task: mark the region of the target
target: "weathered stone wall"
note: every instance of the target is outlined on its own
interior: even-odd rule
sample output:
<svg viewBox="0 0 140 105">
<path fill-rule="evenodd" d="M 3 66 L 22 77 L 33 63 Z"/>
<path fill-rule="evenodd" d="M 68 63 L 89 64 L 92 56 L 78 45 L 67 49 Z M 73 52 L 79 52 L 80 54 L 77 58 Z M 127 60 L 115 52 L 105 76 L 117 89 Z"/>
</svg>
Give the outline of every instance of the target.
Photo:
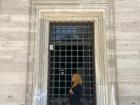
<svg viewBox="0 0 140 105">
<path fill-rule="evenodd" d="M 29 17 L 28 13 L 29 1 L 27 0 L 0 0 L 0 105 L 23 105 L 24 103 L 26 80 L 27 57 L 28 39 L 28 27 Z"/>
<path fill-rule="evenodd" d="M 29 8 L 29 0 L 0 0 L 0 105 L 24 105 L 25 96 L 26 78 L 27 62 L 28 42 Z M 115 25 L 116 35 L 117 61 L 117 65 L 119 92 L 119 105 L 140 105 L 140 4 L 140 0 L 115 0 Z M 105 3 L 110 0 L 56 0 L 59 4 L 63 2 L 67 3 L 65 4 L 72 3 L 98 3 L 100 2 Z M 56 4 L 55 0 L 48 0 L 48 3 L 52 4 Z M 41 0 L 41 5 L 45 2 L 45 0 Z M 40 0 L 33 0 L 33 2 L 39 2 Z"/>
<path fill-rule="evenodd" d="M 116 27 L 116 33 L 117 51 L 117 66 L 118 74 L 119 92 L 119 100 L 120 105 L 140 105 L 140 0 L 115 0 L 115 9 Z"/>
</svg>

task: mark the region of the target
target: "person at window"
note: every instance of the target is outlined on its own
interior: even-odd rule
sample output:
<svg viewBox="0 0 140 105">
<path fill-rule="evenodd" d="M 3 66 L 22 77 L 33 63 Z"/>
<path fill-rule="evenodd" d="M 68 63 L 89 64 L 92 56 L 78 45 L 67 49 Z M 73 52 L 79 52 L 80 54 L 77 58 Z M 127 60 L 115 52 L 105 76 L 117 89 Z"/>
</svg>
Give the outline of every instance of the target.
<svg viewBox="0 0 140 105">
<path fill-rule="evenodd" d="M 82 81 L 81 77 L 78 73 L 74 73 L 76 74 L 73 74 L 71 80 L 72 78 L 72 82 L 73 84 L 69 91 L 70 94 L 69 99 L 69 105 L 81 105 L 82 89 Z"/>
</svg>

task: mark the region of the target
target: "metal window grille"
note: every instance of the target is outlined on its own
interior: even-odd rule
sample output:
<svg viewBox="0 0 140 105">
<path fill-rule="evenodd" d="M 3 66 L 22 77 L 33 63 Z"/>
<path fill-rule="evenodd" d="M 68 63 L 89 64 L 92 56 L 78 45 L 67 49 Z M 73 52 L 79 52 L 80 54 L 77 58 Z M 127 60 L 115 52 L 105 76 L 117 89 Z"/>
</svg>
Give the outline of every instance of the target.
<svg viewBox="0 0 140 105">
<path fill-rule="evenodd" d="M 95 75 L 94 46 L 94 23 L 90 22 L 51 22 L 50 24 L 50 28 L 49 55 L 49 69 L 48 78 L 49 76 L 48 85 L 48 102 L 47 100 L 48 105 L 67 105 L 69 90 L 72 84 L 71 81 L 71 75 L 74 73 L 78 72 L 82 76 L 83 84 L 83 90 L 82 105 L 96 105 L 96 100 Z"/>
</svg>

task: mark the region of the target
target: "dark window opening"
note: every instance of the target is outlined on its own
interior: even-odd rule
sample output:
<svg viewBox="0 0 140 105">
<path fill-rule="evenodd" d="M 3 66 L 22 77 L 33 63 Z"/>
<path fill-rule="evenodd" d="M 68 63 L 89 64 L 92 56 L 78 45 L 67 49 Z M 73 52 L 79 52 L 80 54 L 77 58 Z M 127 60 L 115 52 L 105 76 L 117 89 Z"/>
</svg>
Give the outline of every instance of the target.
<svg viewBox="0 0 140 105">
<path fill-rule="evenodd" d="M 82 76 L 83 82 L 83 90 L 82 105 L 96 105 L 96 93 L 95 84 L 96 86 L 95 79 L 95 65 L 94 58 L 95 60 L 94 51 L 94 24 L 91 22 L 51 22 L 50 25 L 50 39 L 49 46 L 50 46 L 49 53 L 49 69 L 48 78 L 49 76 L 48 85 L 48 105 L 68 105 L 67 100 L 68 102 L 68 91 L 72 84 L 71 81 L 71 75 L 74 73 L 78 72 Z"/>
</svg>

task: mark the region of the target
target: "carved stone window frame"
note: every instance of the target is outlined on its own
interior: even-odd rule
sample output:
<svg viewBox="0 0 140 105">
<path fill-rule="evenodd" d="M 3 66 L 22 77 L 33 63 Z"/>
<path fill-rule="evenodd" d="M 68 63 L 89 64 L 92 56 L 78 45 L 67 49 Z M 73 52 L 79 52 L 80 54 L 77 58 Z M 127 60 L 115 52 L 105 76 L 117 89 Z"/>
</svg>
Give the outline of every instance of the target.
<svg viewBox="0 0 140 105">
<path fill-rule="evenodd" d="M 114 26 L 113 8 L 111 4 L 86 4 L 82 5 L 77 8 L 73 9 L 70 4 L 66 6 L 64 5 L 42 5 L 38 5 L 34 4 L 31 9 L 30 22 L 29 45 L 28 62 L 27 81 L 26 94 L 25 101 L 26 105 L 32 105 L 33 103 L 36 92 L 40 90 L 46 93 L 47 93 L 47 89 L 48 63 L 48 56 L 49 34 L 49 22 L 54 21 L 89 21 L 94 22 L 95 26 L 95 37 L 95 54 L 96 76 L 96 87 L 97 101 L 97 105 L 118 105 L 118 99 L 117 85 L 116 58 L 116 54 Z"/>
</svg>

